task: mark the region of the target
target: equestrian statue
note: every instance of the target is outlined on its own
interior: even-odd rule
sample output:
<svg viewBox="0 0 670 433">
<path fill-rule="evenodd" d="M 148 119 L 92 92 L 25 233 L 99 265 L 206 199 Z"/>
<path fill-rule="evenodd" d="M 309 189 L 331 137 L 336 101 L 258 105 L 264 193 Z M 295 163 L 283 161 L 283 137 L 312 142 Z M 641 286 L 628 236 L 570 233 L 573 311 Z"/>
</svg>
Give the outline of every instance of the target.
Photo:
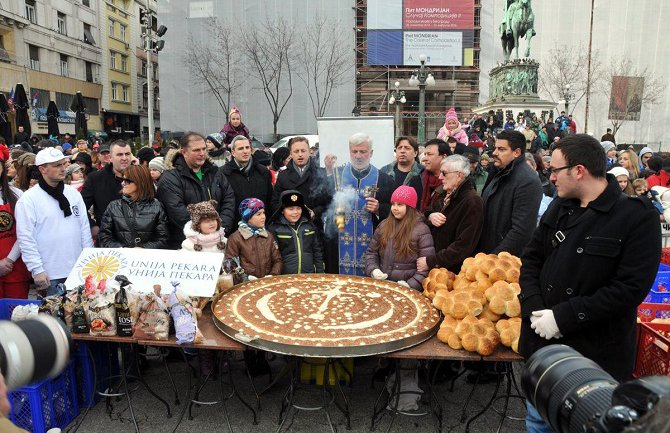
<svg viewBox="0 0 670 433">
<path fill-rule="evenodd" d="M 531 41 L 532 37 L 536 35 L 534 27 L 534 16 L 531 4 L 531 0 L 506 0 L 503 19 L 500 25 L 500 33 L 505 59 L 505 61 L 509 61 L 513 50 L 515 50 L 516 59 L 519 59 L 519 39 L 525 36 L 527 45 L 525 52 L 525 58 L 530 57 Z"/>
</svg>

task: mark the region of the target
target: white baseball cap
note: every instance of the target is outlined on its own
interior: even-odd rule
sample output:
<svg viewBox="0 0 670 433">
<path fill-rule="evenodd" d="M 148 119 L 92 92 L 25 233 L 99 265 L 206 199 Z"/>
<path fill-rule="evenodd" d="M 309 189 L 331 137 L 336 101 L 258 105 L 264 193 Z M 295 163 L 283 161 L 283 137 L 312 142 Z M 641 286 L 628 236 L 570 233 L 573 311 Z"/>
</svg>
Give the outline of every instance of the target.
<svg viewBox="0 0 670 433">
<path fill-rule="evenodd" d="M 38 152 L 35 158 L 35 165 L 38 166 L 49 163 L 52 163 L 60 161 L 66 158 L 61 151 L 53 147 L 48 147 Z"/>
</svg>

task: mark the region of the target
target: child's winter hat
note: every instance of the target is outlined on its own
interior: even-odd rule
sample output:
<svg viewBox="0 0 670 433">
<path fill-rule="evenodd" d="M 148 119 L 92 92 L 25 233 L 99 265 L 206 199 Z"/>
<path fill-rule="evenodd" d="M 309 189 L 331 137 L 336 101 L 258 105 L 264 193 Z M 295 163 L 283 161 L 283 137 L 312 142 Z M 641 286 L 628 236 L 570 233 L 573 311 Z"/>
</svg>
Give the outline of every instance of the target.
<svg viewBox="0 0 670 433">
<path fill-rule="evenodd" d="M 391 197 L 391 203 L 395 202 L 400 204 L 404 204 L 409 207 L 416 209 L 417 201 L 417 193 L 415 189 L 409 186 L 405 185 L 401 185 L 394 191 Z"/>
<path fill-rule="evenodd" d="M 161 174 L 165 171 L 164 158 L 162 157 L 156 157 L 149 161 L 148 168 L 151 169 L 155 169 L 159 171 Z"/>
<path fill-rule="evenodd" d="M 272 216 L 271 220 L 275 220 L 281 214 L 285 207 L 298 206 L 302 208 L 302 216 L 304 216 L 308 219 L 310 219 L 310 214 L 309 209 L 305 204 L 303 195 L 297 190 L 286 190 L 281 193 L 280 198 L 280 208 L 276 210 Z"/>
<path fill-rule="evenodd" d="M 200 222 L 204 219 L 216 219 L 218 222 L 220 228 L 221 224 L 221 220 L 216 208 L 218 203 L 214 200 L 210 200 L 194 204 L 190 204 L 186 207 L 191 216 L 192 226 L 192 230 L 199 231 Z"/>
<path fill-rule="evenodd" d="M 240 114 L 241 117 L 241 113 L 237 106 L 234 106 L 230 109 L 229 114 L 229 119 L 231 115 L 235 113 Z"/>
<path fill-rule="evenodd" d="M 217 133 L 219 132 L 208 135 L 205 140 L 210 140 L 214 144 L 217 149 L 221 148 L 224 143 L 224 136 L 220 133 Z"/>
<path fill-rule="evenodd" d="M 258 212 L 264 209 L 264 203 L 260 199 L 254 198 L 247 198 L 242 201 L 239 206 L 239 211 L 242 221 L 247 222 Z"/>
<path fill-rule="evenodd" d="M 456 113 L 453 107 L 451 108 L 450 108 L 446 114 L 445 120 L 445 124 L 451 120 L 452 121 L 459 123 L 459 121 Z"/>
<path fill-rule="evenodd" d="M 65 177 L 72 175 L 75 172 L 79 170 L 82 170 L 83 172 L 83 167 L 76 163 L 72 163 L 66 168 L 65 173 Z"/>
</svg>

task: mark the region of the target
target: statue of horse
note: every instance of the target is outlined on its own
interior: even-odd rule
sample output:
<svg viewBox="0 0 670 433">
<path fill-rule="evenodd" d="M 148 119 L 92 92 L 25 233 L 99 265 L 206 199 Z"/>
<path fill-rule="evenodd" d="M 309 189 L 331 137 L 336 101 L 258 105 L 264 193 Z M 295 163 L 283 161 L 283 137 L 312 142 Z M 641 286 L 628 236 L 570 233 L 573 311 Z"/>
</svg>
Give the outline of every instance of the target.
<svg viewBox="0 0 670 433">
<path fill-rule="evenodd" d="M 531 41 L 532 37 L 536 35 L 534 27 L 534 16 L 531 4 L 531 0 L 517 0 L 512 2 L 507 10 L 507 15 L 508 19 L 504 20 L 500 29 L 502 45 L 506 61 L 509 61 L 513 48 L 517 59 L 519 58 L 519 39 L 525 36 L 527 45 L 525 52 L 525 57 L 530 57 Z M 509 22 L 509 27 L 506 26 Z"/>
</svg>

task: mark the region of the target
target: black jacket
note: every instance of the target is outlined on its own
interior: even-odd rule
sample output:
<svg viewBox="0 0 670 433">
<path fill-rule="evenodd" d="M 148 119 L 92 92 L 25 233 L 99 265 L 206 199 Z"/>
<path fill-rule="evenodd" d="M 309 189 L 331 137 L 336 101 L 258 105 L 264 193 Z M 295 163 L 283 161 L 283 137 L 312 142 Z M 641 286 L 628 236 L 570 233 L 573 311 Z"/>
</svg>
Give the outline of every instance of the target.
<svg viewBox="0 0 670 433">
<path fill-rule="evenodd" d="M 121 198 L 121 189 L 122 191 L 121 179 L 116 176 L 111 163 L 99 170 L 89 173 L 84 183 L 81 193 L 88 210 L 93 205 L 94 218 L 97 225 L 100 225 L 105 211 L 110 203 Z"/>
<path fill-rule="evenodd" d="M 543 194 L 540 180 L 535 171 L 525 163 L 523 155 L 514 160 L 506 167 L 498 172 L 488 184 L 482 193 L 482 198 L 484 202 L 484 223 L 478 249 L 480 252 L 497 254 L 502 251 L 506 251 L 513 255 L 520 256 L 524 248 L 531 238 Z"/>
<path fill-rule="evenodd" d="M 313 162 L 311 162 L 303 175 L 299 175 L 293 163 L 291 161 L 287 166 L 285 170 L 279 172 L 276 181 L 272 198 L 272 209 L 280 209 L 280 199 L 281 193 L 287 190 L 298 190 L 302 195 L 305 201 L 305 205 L 314 212 L 315 216 L 314 220 L 319 225 L 320 217 L 327 209 L 332 199 L 332 192 L 329 192 L 325 170 L 319 167 Z"/>
<path fill-rule="evenodd" d="M 323 251 L 321 241 L 315 225 L 307 220 L 304 216 L 298 221 L 297 226 L 291 224 L 281 215 L 277 221 L 273 222 L 268 228 L 276 237 L 282 257 L 283 264 L 282 269 L 282 274 L 315 273 L 324 273 L 324 268 Z"/>
<path fill-rule="evenodd" d="M 125 196 L 120 199 L 111 202 L 103 215 L 98 236 L 99 247 L 108 248 L 137 247 L 160 249 L 166 248 L 168 235 L 167 218 L 162 205 L 158 200 L 154 199 L 135 202 Z"/>
<path fill-rule="evenodd" d="M 168 249 L 179 249 L 184 238 L 183 227 L 191 218 L 186 206 L 212 199 L 218 202 L 218 211 L 227 235 L 233 231 L 235 210 L 235 196 L 232 188 L 223 174 L 215 165 L 208 161 L 202 166 L 203 180 L 199 180 L 188 166 L 181 155 L 177 155 L 173 163 L 174 169 L 165 171 L 159 181 L 157 192 L 157 198 L 163 205 L 169 221 L 169 232 Z"/>
<path fill-rule="evenodd" d="M 235 207 L 234 218 L 234 230 L 237 230 L 237 224 L 240 220 L 238 209 L 240 203 L 247 198 L 256 198 L 262 200 L 265 205 L 265 212 L 268 217 L 272 214 L 272 209 L 271 200 L 273 191 L 271 174 L 268 169 L 257 163 L 252 160 L 250 162 L 251 166 L 248 171 L 242 171 L 233 158 L 220 168 L 222 173 L 226 177 L 234 192 L 235 199 L 234 203 Z"/>
<path fill-rule="evenodd" d="M 615 178 L 608 174 L 608 185 L 605 191 L 584 210 L 576 200 L 556 198 L 548 208 L 523 255 L 520 280 L 521 292 L 522 322 L 519 352 L 526 357 L 548 344 L 566 344 L 597 363 L 617 380 L 627 380 L 633 371 L 636 351 L 636 316 L 638 304 L 643 301 L 654 280 L 660 259 L 661 243 L 659 216 L 647 198 L 626 197 L 621 191 Z M 563 338 L 547 341 L 536 334 L 530 327 L 531 312 L 551 308 Z"/>
<path fill-rule="evenodd" d="M 14 144 L 20 144 L 23 142 L 29 142 L 30 138 L 30 136 L 26 131 L 22 132 L 24 133 L 18 132 L 14 135 Z"/>
</svg>

